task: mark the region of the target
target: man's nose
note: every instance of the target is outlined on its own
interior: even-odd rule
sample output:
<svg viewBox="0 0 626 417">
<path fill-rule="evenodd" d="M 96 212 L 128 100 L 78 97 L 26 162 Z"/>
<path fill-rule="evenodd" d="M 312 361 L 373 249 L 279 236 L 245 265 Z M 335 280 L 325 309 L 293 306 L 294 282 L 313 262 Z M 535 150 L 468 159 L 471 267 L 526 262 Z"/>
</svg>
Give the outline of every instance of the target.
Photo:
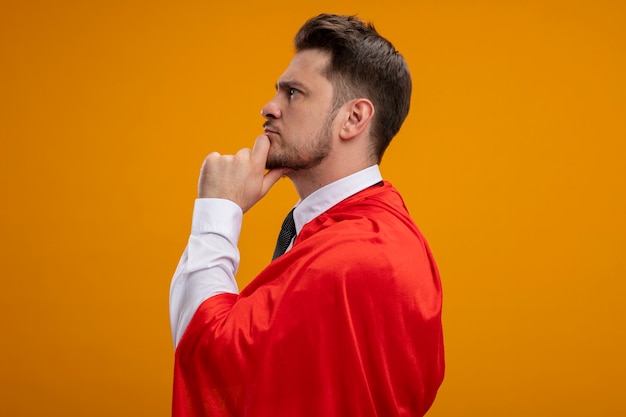
<svg viewBox="0 0 626 417">
<path fill-rule="evenodd" d="M 264 105 L 261 111 L 261 114 L 264 118 L 269 119 L 277 119 L 281 117 L 281 112 L 279 107 L 274 98 Z"/>
</svg>

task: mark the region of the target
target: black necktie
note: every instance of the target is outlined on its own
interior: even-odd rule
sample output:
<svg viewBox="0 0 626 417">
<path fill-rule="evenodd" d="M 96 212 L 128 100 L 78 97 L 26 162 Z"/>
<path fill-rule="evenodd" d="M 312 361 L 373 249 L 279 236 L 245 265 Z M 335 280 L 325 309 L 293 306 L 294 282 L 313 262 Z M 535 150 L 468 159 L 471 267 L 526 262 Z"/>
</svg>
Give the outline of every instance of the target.
<svg viewBox="0 0 626 417">
<path fill-rule="evenodd" d="M 286 250 L 291 242 L 293 238 L 296 234 L 296 230 L 295 223 L 293 217 L 293 208 L 288 214 L 285 219 L 282 225 L 281 230 L 278 237 L 275 249 L 272 260 L 273 260 L 285 253 Z"/>
</svg>

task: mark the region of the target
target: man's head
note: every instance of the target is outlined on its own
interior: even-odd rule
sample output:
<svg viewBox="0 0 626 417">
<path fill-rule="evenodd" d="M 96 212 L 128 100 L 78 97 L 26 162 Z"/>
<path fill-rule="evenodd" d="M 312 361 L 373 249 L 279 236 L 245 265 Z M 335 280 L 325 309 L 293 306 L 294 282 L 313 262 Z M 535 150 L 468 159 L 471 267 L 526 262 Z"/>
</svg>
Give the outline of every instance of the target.
<svg viewBox="0 0 626 417">
<path fill-rule="evenodd" d="M 409 111 L 412 82 L 406 62 L 390 42 L 378 34 L 372 24 L 365 23 L 353 16 L 342 16 L 327 14 L 322 14 L 307 21 L 297 33 L 294 40 L 296 51 L 319 50 L 329 53 L 330 60 L 323 72 L 334 87 L 334 111 L 350 99 L 365 98 L 373 103 L 375 111 L 370 132 L 373 140 L 372 153 L 379 162 L 385 150 L 400 128 Z"/>
</svg>

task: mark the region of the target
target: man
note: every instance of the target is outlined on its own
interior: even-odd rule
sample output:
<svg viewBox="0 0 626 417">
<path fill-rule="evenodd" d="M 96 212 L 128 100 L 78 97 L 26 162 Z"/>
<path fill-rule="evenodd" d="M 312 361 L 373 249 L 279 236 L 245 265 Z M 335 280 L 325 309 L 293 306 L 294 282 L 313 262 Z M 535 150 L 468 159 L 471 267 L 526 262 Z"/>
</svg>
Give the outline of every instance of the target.
<svg viewBox="0 0 626 417">
<path fill-rule="evenodd" d="M 232 156 L 213 153 L 206 157 L 201 171 L 189 242 L 174 276 L 170 296 L 171 325 L 176 346 L 174 380 L 173 415 L 181 416 L 422 416 L 428 410 L 443 379 L 444 367 L 441 319 L 441 286 L 436 266 L 425 240 L 413 223 L 398 192 L 387 182 L 383 182 L 378 167 L 383 153 L 408 113 L 412 82 L 404 59 L 373 27 L 353 17 L 324 14 L 307 21 L 295 37 L 296 55 L 277 83 L 277 94 L 262 108 L 265 134 L 258 137 L 252 150 L 245 149 Z M 296 238 L 280 236 L 274 260 L 239 294 L 234 276 L 240 259 L 237 247 L 242 215 L 266 194 L 283 174 L 292 180 L 301 199 L 292 212 Z"/>
</svg>

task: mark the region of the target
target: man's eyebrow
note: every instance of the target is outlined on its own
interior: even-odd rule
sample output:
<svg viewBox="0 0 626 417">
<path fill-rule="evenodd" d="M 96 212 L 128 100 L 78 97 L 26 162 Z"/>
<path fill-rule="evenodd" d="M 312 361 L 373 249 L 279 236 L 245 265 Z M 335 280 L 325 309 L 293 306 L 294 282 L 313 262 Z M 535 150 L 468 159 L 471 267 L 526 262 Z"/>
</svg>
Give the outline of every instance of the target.
<svg viewBox="0 0 626 417">
<path fill-rule="evenodd" d="M 301 83 L 295 80 L 279 80 L 275 85 L 276 90 L 283 89 L 294 88 L 299 89 L 303 89 L 305 88 L 304 84 Z"/>
</svg>

